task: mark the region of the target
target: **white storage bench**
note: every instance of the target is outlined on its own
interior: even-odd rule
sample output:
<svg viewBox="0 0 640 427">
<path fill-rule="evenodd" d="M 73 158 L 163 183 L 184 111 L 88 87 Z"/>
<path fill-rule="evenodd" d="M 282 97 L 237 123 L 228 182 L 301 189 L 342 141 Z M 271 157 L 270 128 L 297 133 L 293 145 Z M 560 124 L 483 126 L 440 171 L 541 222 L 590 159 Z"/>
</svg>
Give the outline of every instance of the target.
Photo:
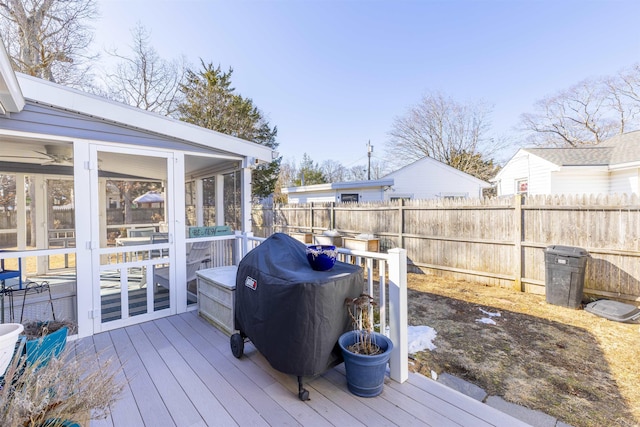
<svg viewBox="0 0 640 427">
<path fill-rule="evenodd" d="M 200 270 L 196 272 L 197 278 L 198 310 L 200 315 L 205 318 L 227 335 L 231 335 L 235 332 L 234 323 L 234 311 L 235 297 L 237 266 L 226 266 Z"/>
</svg>

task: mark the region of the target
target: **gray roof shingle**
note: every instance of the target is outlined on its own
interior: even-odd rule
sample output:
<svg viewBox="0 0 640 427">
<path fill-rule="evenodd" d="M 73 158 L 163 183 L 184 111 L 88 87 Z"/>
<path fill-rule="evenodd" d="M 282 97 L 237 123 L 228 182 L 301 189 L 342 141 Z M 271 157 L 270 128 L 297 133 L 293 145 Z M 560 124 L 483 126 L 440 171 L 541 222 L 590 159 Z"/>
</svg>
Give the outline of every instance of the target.
<svg viewBox="0 0 640 427">
<path fill-rule="evenodd" d="M 575 148 L 525 148 L 526 151 L 555 164 L 561 166 L 592 166 L 615 165 L 623 163 L 640 162 L 640 131 L 635 131 L 612 137 L 598 145 L 594 146 Z"/>
</svg>

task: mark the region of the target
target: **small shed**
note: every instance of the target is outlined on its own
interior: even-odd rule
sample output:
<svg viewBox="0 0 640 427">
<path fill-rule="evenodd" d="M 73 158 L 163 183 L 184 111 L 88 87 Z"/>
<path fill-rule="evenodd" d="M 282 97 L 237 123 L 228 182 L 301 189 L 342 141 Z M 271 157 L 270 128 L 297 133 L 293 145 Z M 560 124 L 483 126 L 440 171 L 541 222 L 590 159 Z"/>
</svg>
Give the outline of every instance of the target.
<svg viewBox="0 0 640 427">
<path fill-rule="evenodd" d="M 361 202 L 369 202 L 385 200 L 385 192 L 394 185 L 393 179 L 383 179 L 379 180 L 339 182 L 313 185 L 283 188 L 282 193 L 288 195 L 289 203 L 331 202 L 341 202 L 345 203 L 350 202 L 356 203 Z"/>
</svg>

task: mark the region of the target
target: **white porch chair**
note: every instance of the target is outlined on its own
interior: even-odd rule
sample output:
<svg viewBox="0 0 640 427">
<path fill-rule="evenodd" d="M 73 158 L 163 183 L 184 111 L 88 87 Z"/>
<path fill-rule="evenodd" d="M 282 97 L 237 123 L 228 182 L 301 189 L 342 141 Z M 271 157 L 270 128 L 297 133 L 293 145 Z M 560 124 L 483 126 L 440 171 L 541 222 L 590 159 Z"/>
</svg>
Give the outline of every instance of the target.
<svg viewBox="0 0 640 427">
<path fill-rule="evenodd" d="M 186 262 L 187 277 L 186 284 L 197 279 L 196 273 L 201 267 L 203 263 L 209 264 L 210 260 L 210 256 L 209 252 L 210 246 L 209 242 L 195 242 L 192 245 L 187 255 L 187 264 Z M 154 267 L 154 283 L 167 289 L 169 289 L 169 266 Z"/>
</svg>

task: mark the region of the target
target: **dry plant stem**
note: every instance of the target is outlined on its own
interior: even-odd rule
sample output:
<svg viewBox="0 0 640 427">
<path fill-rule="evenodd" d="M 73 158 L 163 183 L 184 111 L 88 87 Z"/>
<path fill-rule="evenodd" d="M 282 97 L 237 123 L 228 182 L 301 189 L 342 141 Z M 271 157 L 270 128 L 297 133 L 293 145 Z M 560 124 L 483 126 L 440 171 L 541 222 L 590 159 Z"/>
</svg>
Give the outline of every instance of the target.
<svg viewBox="0 0 640 427">
<path fill-rule="evenodd" d="M 85 413 L 91 412 L 93 418 L 105 418 L 110 412 L 110 408 L 118 399 L 125 385 L 116 379 L 121 367 L 116 359 L 109 359 L 99 364 L 94 353 L 87 353 L 74 354 L 66 349 L 59 358 L 52 358 L 47 365 L 32 364 L 23 368 L 23 358 L 15 358 L 5 375 L 5 385 L 0 391 L 0 418 L 3 426 L 9 427 L 30 426 L 38 426 L 49 420 L 76 420 Z"/>
<path fill-rule="evenodd" d="M 352 320 L 353 327 L 356 332 L 356 343 L 347 348 L 355 354 L 363 354 L 374 355 L 380 353 L 380 348 L 375 342 L 375 337 L 373 333 L 373 309 L 376 303 L 373 297 L 367 294 L 362 294 L 358 297 L 352 299 L 348 297 L 345 301 L 345 305 L 347 306 L 349 314 Z"/>
</svg>

